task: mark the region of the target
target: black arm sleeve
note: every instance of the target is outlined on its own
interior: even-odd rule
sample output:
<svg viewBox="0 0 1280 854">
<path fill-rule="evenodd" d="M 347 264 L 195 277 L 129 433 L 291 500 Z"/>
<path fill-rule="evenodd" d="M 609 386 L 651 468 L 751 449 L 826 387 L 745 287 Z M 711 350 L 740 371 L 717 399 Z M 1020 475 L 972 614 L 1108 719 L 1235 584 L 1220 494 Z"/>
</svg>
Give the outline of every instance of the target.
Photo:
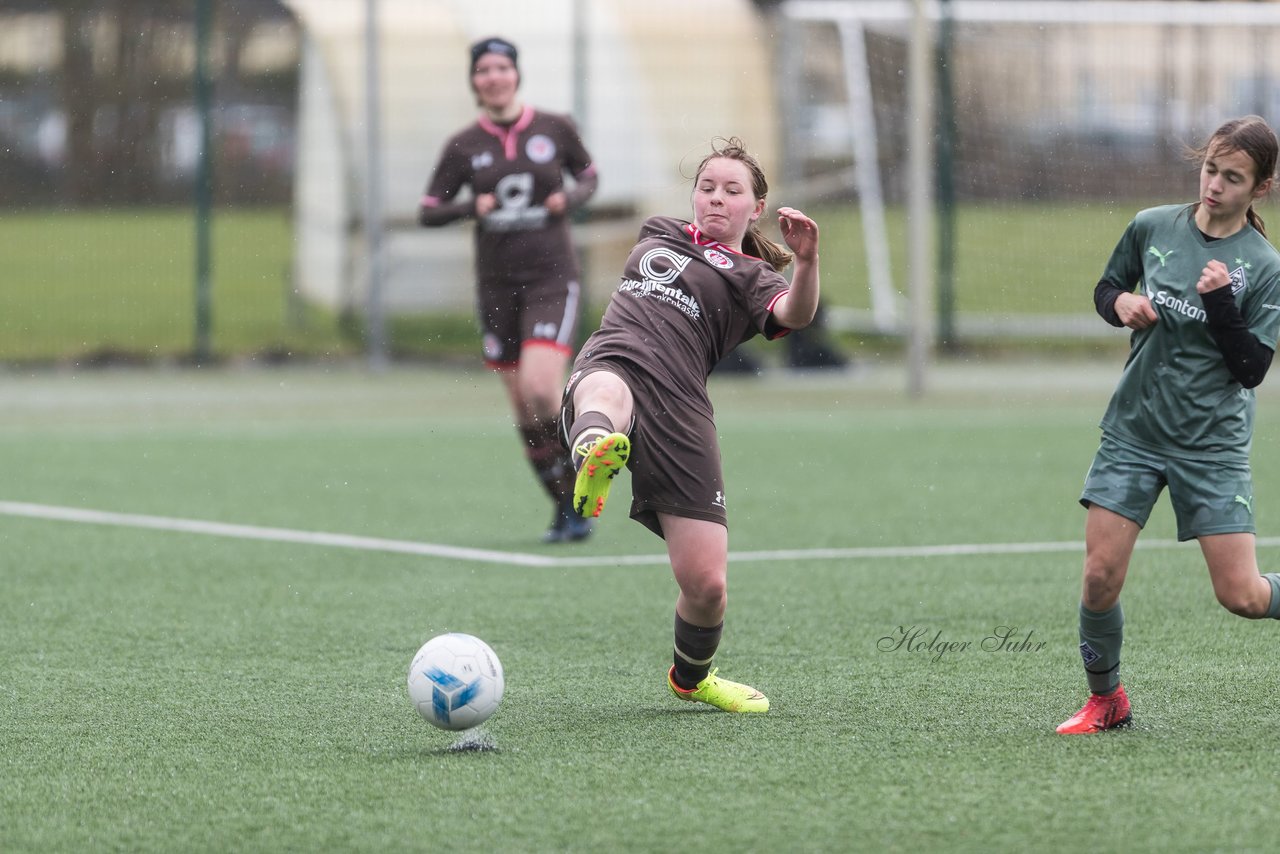
<svg viewBox="0 0 1280 854">
<path fill-rule="evenodd" d="M 1245 388 L 1254 388 L 1262 382 L 1271 363 L 1273 352 L 1259 341 L 1249 330 L 1242 316 L 1229 287 L 1223 287 L 1200 295 L 1206 313 L 1209 333 L 1217 345 L 1232 376 Z"/>
<path fill-rule="evenodd" d="M 1126 292 L 1105 278 L 1098 282 L 1094 294 L 1095 307 L 1098 314 L 1109 324 L 1116 327 L 1122 327 L 1124 323 L 1121 322 L 1115 309 L 1115 302 L 1119 295 Z"/>
</svg>

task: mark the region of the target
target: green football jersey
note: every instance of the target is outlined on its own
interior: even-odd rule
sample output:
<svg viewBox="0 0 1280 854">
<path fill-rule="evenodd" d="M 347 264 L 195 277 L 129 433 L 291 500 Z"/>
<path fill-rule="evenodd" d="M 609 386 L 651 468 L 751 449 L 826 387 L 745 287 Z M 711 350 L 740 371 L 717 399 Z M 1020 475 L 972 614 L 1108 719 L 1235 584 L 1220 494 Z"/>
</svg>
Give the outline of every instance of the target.
<svg viewBox="0 0 1280 854">
<path fill-rule="evenodd" d="M 1263 345 L 1274 351 L 1280 329 L 1280 255 L 1262 234 L 1249 225 L 1232 236 L 1216 240 L 1207 239 L 1196 225 L 1191 205 L 1171 205 L 1142 210 L 1130 223 L 1107 264 L 1103 277 L 1125 290 L 1139 290 L 1148 297 L 1159 320 L 1151 328 L 1132 331 L 1130 356 L 1100 426 L 1107 433 L 1137 446 L 1197 459 L 1247 459 L 1253 430 L 1255 394 L 1235 381 L 1208 329 L 1206 313 L 1195 285 L 1209 260 L 1218 259 L 1230 272 L 1232 293 L 1250 331 Z"/>
</svg>

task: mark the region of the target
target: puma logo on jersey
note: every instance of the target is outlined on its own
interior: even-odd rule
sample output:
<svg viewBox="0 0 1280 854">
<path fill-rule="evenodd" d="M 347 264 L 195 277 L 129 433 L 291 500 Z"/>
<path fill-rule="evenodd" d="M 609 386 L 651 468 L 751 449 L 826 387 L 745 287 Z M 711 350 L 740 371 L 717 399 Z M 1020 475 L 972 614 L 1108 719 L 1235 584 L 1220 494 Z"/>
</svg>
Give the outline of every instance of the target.
<svg viewBox="0 0 1280 854">
<path fill-rule="evenodd" d="M 1152 246 L 1148 248 L 1147 252 L 1159 260 L 1161 268 L 1165 266 L 1166 261 L 1176 250 L 1171 249 L 1166 253 L 1161 253 L 1156 247 Z"/>
</svg>

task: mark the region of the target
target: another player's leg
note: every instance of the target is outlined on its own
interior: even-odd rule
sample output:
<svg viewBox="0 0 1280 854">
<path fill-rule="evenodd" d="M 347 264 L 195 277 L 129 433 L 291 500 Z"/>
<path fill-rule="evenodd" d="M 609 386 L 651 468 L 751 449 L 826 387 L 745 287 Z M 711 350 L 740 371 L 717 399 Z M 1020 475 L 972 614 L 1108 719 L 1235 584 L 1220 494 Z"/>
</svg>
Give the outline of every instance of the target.
<svg viewBox="0 0 1280 854">
<path fill-rule="evenodd" d="M 750 686 L 722 679 L 711 666 L 721 639 L 727 596 L 727 528 L 719 523 L 664 514 L 658 516 L 668 545 L 673 572 L 681 590 L 676 605 L 673 663 L 667 674 L 667 684 L 673 695 L 684 701 L 705 703 L 727 712 L 756 713 L 769 711 L 769 701 L 761 692 Z"/>
<path fill-rule="evenodd" d="M 553 419 L 518 425 L 523 439 L 527 458 L 541 484 L 553 502 L 554 507 L 552 521 L 542 540 L 548 543 L 579 541 L 589 536 L 592 530 L 592 523 L 576 514 L 573 509 L 574 470 L 560 442 L 558 420 Z"/>
<path fill-rule="evenodd" d="M 1080 650 L 1091 695 L 1080 711 L 1056 728 L 1059 734 L 1090 734 L 1125 725 L 1131 721 L 1130 704 L 1120 680 L 1119 671 L 1124 619 L 1119 597 L 1130 559 L 1140 528 L 1134 521 L 1094 504 L 1089 509 L 1086 524 L 1086 552 L 1082 601 L 1079 608 Z"/>
<path fill-rule="evenodd" d="M 501 372 L 516 418 L 526 458 L 543 488 L 554 503 L 552 522 L 543 538 L 545 542 L 571 542 L 586 538 L 591 532 L 591 523 L 576 516 L 572 511 L 574 472 L 560 441 L 559 414 L 559 399 L 569 355 L 555 346 L 527 341 L 520 351 L 520 359 L 516 369 Z"/>
<path fill-rule="evenodd" d="M 576 476 L 570 456 L 562 443 L 561 409 L 566 375 L 572 356 L 578 321 L 581 288 L 568 258 L 558 274 L 527 281 L 518 291 L 518 307 L 520 347 L 518 391 L 525 411 L 546 428 L 537 435 L 538 454 L 545 460 L 539 467 L 539 474 L 556 507 L 553 522 L 543 540 L 547 542 L 576 542 L 590 535 L 594 523 L 575 512 L 573 494 Z"/>
</svg>

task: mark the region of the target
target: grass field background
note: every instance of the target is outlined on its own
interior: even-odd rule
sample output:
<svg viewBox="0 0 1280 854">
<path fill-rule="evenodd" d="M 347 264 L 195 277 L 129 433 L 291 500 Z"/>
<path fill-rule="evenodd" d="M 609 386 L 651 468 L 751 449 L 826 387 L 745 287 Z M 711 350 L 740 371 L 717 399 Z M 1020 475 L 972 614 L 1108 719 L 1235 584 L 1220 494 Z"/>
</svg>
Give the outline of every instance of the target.
<svg viewBox="0 0 1280 854">
<path fill-rule="evenodd" d="M 0 216 L 0 269 L 4 270 L 4 286 L 0 288 L 0 360 L 40 360 L 86 358 L 169 359 L 193 352 L 195 331 L 195 223 L 191 210 L 126 209 L 109 211 L 10 213 Z M 283 209 L 219 211 L 211 226 L 213 341 L 218 354 L 294 353 L 305 356 L 359 351 L 344 342 L 334 317 L 291 300 L 290 274 L 292 244 L 290 215 Z"/>
<path fill-rule="evenodd" d="M 0 217 L 0 268 L 5 274 L 0 292 L 0 361 L 77 363 L 132 361 L 171 361 L 191 355 L 195 342 L 194 220 L 190 210 L 125 210 L 116 211 L 7 213 Z M 1090 312 L 1092 287 L 1126 223 L 1144 202 L 963 206 L 957 214 L 955 303 L 957 311 L 996 315 L 1081 315 Z M 272 360 L 353 355 L 363 350 L 364 321 L 309 305 L 293 293 L 291 215 L 284 209 L 216 210 L 212 226 L 211 347 L 219 358 Z M 823 229 L 823 289 L 827 305 L 863 309 L 870 307 L 861 219 L 852 205 L 829 205 L 811 210 Z M 395 354 L 436 356 L 450 352 L 474 356 L 476 334 L 471 314 L 393 317 L 388 335 Z M 904 211 L 889 212 L 890 265 L 901 291 L 905 291 L 907 252 Z M 594 270 L 588 291 L 600 306 L 614 287 L 619 269 Z M 423 287 L 472 289 L 469 282 L 423 282 Z M 597 322 L 599 306 L 584 312 L 584 325 Z M 468 228 L 455 229 L 460 245 L 470 239 Z"/>
<path fill-rule="evenodd" d="M 520 457 L 497 382 L 481 372 L 402 369 L 375 375 L 347 369 L 0 374 L 0 501 L 455 546 L 537 558 L 532 567 L 498 555 L 476 560 L 0 515 L 0 649 L 0 850 L 647 851 L 743 847 L 761 850 L 1272 850 L 1271 808 L 1280 792 L 1270 768 L 1277 713 L 1276 624 L 1244 622 L 1217 607 L 1195 545 L 1172 546 L 1172 514 L 1162 499 L 1129 575 L 1124 677 L 1134 703 L 1134 728 L 1091 738 L 1061 738 L 1052 731 L 1086 696 L 1075 640 L 1083 515 L 1075 499 L 1098 438 L 1095 426 L 1120 363 L 942 365 L 923 400 L 904 400 L 900 368 L 865 363 L 852 374 L 715 381 L 731 518 L 730 610 L 718 666 L 771 695 L 770 714 L 745 719 L 675 702 L 664 691 L 675 589 L 658 540 L 627 518 L 625 477 L 589 546 L 539 546 L 549 510 Z M 498 749 L 464 753 L 412 711 L 403 684 L 411 655 L 429 636 L 456 629 L 486 638 L 506 665 L 507 697 L 484 731 Z M 1253 461 L 1261 535 L 1280 529 L 1280 398 L 1263 387 Z M 881 640 L 916 628 L 969 649 L 908 651 Z M 980 643 L 1004 625 L 1043 647 L 985 652 Z M 1278 562 L 1274 542 L 1263 541 L 1263 564 Z"/>
</svg>

